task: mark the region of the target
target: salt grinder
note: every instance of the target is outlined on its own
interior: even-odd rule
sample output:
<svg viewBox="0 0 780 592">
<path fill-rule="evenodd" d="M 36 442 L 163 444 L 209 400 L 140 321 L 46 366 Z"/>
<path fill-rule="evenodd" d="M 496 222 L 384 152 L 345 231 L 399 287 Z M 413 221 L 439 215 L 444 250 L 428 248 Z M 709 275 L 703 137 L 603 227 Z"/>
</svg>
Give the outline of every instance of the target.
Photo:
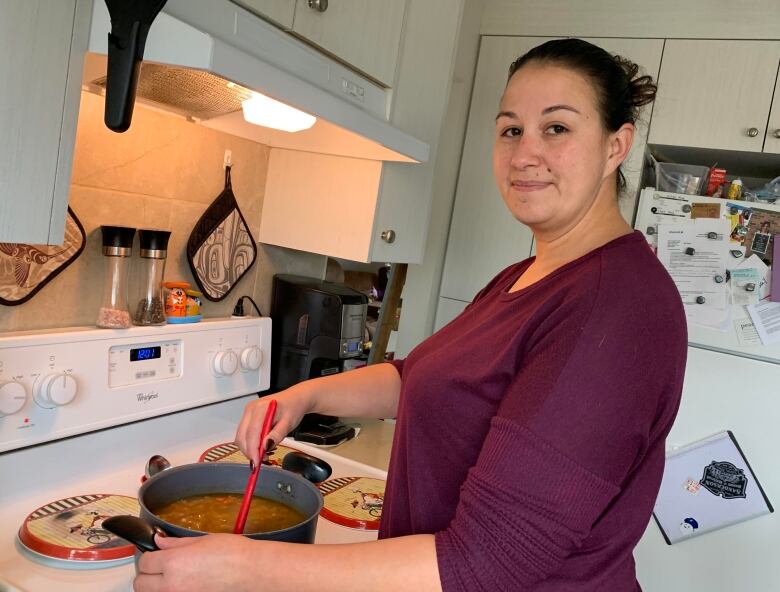
<svg viewBox="0 0 780 592">
<path fill-rule="evenodd" d="M 132 244 L 136 229 L 127 227 L 115 226 L 101 226 L 102 236 L 102 253 L 105 258 L 105 283 L 101 305 L 98 314 L 96 325 L 102 328 L 127 328 L 132 324 L 128 308 L 127 293 L 128 262 L 132 251 Z"/>
</svg>

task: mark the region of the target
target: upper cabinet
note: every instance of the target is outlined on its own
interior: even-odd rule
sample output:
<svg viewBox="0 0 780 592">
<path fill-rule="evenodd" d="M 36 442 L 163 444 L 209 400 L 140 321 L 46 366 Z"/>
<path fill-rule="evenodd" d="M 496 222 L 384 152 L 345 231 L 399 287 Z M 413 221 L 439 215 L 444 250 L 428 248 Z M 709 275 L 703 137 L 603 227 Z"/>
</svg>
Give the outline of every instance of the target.
<svg viewBox="0 0 780 592">
<path fill-rule="evenodd" d="M 774 96 L 773 106 L 770 115 L 766 132 L 766 137 L 764 145 L 764 152 L 780 154 L 780 73 L 777 79 Z"/>
<path fill-rule="evenodd" d="M 432 189 L 437 150 L 449 94 L 457 38 L 463 6 L 462 0 L 427 0 L 410 3 L 406 11 L 401 53 L 389 117 L 394 126 L 430 145 L 430 160 L 424 163 L 385 162 L 277 148 L 271 150 L 263 204 L 259 242 L 359 261 L 421 263 L 425 252 L 433 195 Z M 435 27 L 436 35 L 429 34 Z"/>
<path fill-rule="evenodd" d="M 300 0 L 230 0 L 257 14 L 299 37 L 387 87 L 394 87 L 407 0 Z"/>
<path fill-rule="evenodd" d="M 297 0 L 293 28 L 293 32 L 388 87 L 394 84 L 407 0 L 316 0 Z"/>
<path fill-rule="evenodd" d="M 288 30 L 292 29 L 296 5 L 296 0 L 230 0 L 235 3 L 263 17 L 281 27 Z"/>
<path fill-rule="evenodd" d="M 91 2 L 79 0 L 4 0 L 0 5 L 0 79 L 3 83 L 0 93 L 0 128 L 3 132 L 3 142 L 0 148 L 0 242 L 20 242 L 36 244 L 60 244 L 63 240 L 81 82 L 82 58 L 87 42 Z"/>
<path fill-rule="evenodd" d="M 759 152 L 763 149 L 772 152 L 780 152 L 780 140 L 773 137 L 780 126 L 780 106 L 776 105 L 770 118 L 770 110 L 780 62 L 780 41 L 688 40 L 666 40 L 659 78 L 659 90 L 653 113 L 649 139 L 650 143 Z M 775 93 L 775 104 L 779 101 Z"/>
</svg>

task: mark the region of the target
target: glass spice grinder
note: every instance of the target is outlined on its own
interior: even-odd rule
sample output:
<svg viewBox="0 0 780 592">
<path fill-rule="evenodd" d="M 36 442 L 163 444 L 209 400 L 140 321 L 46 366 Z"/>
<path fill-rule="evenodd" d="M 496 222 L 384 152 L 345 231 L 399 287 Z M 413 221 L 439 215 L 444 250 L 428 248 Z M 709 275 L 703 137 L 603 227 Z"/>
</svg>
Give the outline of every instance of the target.
<svg viewBox="0 0 780 592">
<path fill-rule="evenodd" d="M 128 264 L 132 249 L 132 244 L 136 229 L 127 227 L 115 226 L 101 226 L 102 238 L 102 253 L 105 258 L 105 282 L 102 299 L 96 322 L 97 326 L 103 328 L 127 328 L 132 324 L 128 308 L 127 293 Z"/>
<path fill-rule="evenodd" d="M 138 273 L 138 286 L 133 315 L 133 323 L 137 325 L 161 325 L 166 323 L 162 286 L 168 243 L 171 232 L 163 230 L 151 230 L 143 229 L 139 231 L 140 253 L 140 263 Z"/>
</svg>

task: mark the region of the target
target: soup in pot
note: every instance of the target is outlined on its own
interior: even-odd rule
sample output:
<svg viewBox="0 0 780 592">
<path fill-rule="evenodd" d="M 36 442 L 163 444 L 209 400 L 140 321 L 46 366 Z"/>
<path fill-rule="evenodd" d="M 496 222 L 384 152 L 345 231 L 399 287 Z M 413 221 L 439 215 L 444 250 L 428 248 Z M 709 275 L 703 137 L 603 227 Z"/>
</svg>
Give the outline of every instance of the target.
<svg viewBox="0 0 780 592">
<path fill-rule="evenodd" d="M 232 533 L 243 499 L 242 494 L 217 493 L 191 496 L 177 500 L 164 506 L 155 512 L 158 517 L 177 526 L 208 533 Z M 244 532 L 248 533 L 262 533 L 285 529 L 297 525 L 305 520 L 306 516 L 298 510 L 279 502 L 253 495 Z"/>
</svg>

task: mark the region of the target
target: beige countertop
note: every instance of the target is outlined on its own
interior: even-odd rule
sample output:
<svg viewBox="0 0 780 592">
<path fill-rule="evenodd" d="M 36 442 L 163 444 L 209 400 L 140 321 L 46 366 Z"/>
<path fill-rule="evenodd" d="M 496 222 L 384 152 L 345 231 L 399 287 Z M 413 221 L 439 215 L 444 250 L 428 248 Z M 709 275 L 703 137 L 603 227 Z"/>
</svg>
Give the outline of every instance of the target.
<svg viewBox="0 0 780 592">
<path fill-rule="evenodd" d="M 337 446 L 326 449 L 331 453 L 387 471 L 389 463 L 395 425 L 395 421 L 386 421 L 369 418 L 339 418 L 343 423 L 351 425 L 357 424 L 362 426 L 358 436 Z"/>
</svg>

